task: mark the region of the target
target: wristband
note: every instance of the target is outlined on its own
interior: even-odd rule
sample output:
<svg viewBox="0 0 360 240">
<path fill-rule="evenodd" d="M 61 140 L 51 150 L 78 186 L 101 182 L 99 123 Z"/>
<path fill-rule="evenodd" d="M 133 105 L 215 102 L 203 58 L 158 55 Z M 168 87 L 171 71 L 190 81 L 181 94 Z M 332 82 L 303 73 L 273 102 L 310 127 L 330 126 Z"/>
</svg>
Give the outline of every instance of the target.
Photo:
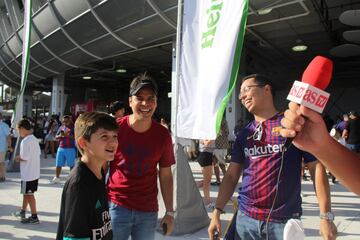
<svg viewBox="0 0 360 240">
<path fill-rule="evenodd" d="M 320 215 L 320 219 L 331 221 L 333 221 L 335 218 L 334 214 L 331 212 L 327 212 L 325 213 L 321 213 Z"/>
<path fill-rule="evenodd" d="M 216 207 L 214 208 L 220 212 L 220 214 L 225 214 L 226 213 L 223 209 Z"/>
<path fill-rule="evenodd" d="M 175 213 L 175 211 L 166 211 L 165 215 L 167 215 L 173 217 L 174 217 Z"/>
</svg>

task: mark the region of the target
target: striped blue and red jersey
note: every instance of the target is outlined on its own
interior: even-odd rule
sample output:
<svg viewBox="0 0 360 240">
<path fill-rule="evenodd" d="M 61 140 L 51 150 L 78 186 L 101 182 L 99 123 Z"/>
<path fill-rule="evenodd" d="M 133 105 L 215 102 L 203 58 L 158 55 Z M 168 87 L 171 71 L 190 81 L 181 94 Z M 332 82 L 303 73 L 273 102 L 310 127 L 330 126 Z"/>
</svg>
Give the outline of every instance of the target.
<svg viewBox="0 0 360 240">
<path fill-rule="evenodd" d="M 61 131 L 65 131 L 63 132 L 66 133 L 70 132 L 69 136 L 63 137 L 62 136 L 59 140 L 59 147 L 62 148 L 76 148 L 74 137 L 74 128 L 73 126 L 67 127 L 65 125 L 61 125 L 63 126 L 60 126 L 57 132 L 57 135 L 59 135 Z"/>
<path fill-rule="evenodd" d="M 238 190 L 239 194 L 238 198 L 239 210 L 248 216 L 258 220 L 266 221 L 273 203 L 275 196 L 277 182 L 282 160 L 283 145 L 287 139 L 280 136 L 281 125 L 280 122 L 284 115 L 279 113 L 271 118 L 261 123 L 254 121 L 250 122 L 237 136 L 232 154 L 232 162 L 241 164 L 243 171 L 242 183 Z M 302 214 L 301 204 L 302 202 L 300 194 L 301 188 L 301 171 L 302 159 L 306 163 L 316 161 L 315 157 L 308 153 L 300 150 L 293 145 L 284 153 L 282 170 L 279 180 L 279 188 L 274 207 L 270 217 L 270 221 L 277 222 L 283 222 L 291 218 L 299 218 Z"/>
</svg>

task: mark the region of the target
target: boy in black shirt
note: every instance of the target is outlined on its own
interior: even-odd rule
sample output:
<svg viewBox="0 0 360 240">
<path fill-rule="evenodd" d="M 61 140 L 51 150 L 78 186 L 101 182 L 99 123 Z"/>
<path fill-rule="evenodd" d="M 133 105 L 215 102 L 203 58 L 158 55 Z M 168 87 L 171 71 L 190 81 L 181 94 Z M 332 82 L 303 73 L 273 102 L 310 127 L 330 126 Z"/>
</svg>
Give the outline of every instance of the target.
<svg viewBox="0 0 360 240">
<path fill-rule="evenodd" d="M 98 112 L 93 112 L 81 114 L 75 123 L 75 138 L 77 146 L 82 155 L 80 160 L 74 169 L 70 173 L 63 190 L 61 204 L 60 216 L 57 234 L 57 240 L 86 239 L 112 239 L 112 229 L 108 207 L 107 195 L 105 189 L 104 179 L 105 175 L 102 167 L 108 160 L 113 160 L 118 144 L 117 136 L 118 126 L 114 118 L 107 114 Z"/>
</svg>

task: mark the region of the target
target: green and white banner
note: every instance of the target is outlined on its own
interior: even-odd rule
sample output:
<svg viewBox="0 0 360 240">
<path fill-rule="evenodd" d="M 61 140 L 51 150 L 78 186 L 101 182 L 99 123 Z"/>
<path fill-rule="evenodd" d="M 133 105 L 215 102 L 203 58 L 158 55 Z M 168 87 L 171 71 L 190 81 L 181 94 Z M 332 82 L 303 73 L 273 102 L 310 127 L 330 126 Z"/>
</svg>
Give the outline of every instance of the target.
<svg viewBox="0 0 360 240">
<path fill-rule="evenodd" d="M 15 129 L 15 127 L 18 121 L 22 118 L 23 114 L 23 97 L 26 86 L 28 75 L 29 68 L 30 52 L 31 33 L 32 15 L 31 8 L 32 10 L 32 0 L 25 0 L 24 3 L 24 14 L 23 37 L 23 43 L 22 60 L 21 83 L 21 85 L 19 93 L 17 97 L 17 101 L 16 103 L 12 120 L 12 125 Z"/>
<path fill-rule="evenodd" d="M 235 86 L 239 67 L 247 18 L 248 4 L 248 0 L 184 0 L 184 4 L 181 47 L 179 70 L 178 95 L 178 103 L 176 124 L 176 136 L 181 137 L 195 139 L 215 139 L 220 128 L 222 117 Z"/>
</svg>

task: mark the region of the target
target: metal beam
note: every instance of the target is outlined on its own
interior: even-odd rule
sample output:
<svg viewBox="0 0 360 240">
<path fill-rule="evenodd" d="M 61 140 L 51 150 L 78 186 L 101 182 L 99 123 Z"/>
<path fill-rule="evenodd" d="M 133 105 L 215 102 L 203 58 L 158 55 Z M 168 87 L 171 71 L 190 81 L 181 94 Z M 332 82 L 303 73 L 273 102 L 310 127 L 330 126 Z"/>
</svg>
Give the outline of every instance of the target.
<svg viewBox="0 0 360 240">
<path fill-rule="evenodd" d="M 175 23 L 165 15 L 163 11 L 161 11 L 161 9 L 155 4 L 154 4 L 152 0 L 147 0 L 147 2 L 154 11 L 169 25 L 174 29 L 176 30 L 176 28 L 177 28 Z"/>
<path fill-rule="evenodd" d="M 60 20 L 58 14 L 56 13 L 52 2 L 49 2 L 49 6 L 52 14 L 58 23 L 59 27 L 65 36 L 79 49 L 90 56 L 98 60 L 102 60 L 103 58 L 90 52 L 84 48 L 73 39 L 67 32 L 63 27 L 63 25 Z"/>
<path fill-rule="evenodd" d="M 95 18 L 106 31 L 113 37 L 118 41 L 123 44 L 131 48 L 136 49 L 138 48 L 134 45 L 124 40 L 114 33 L 104 22 L 95 11 L 91 4 L 90 4 L 89 0 L 84 1 L 86 2 L 91 12 Z"/>
</svg>

